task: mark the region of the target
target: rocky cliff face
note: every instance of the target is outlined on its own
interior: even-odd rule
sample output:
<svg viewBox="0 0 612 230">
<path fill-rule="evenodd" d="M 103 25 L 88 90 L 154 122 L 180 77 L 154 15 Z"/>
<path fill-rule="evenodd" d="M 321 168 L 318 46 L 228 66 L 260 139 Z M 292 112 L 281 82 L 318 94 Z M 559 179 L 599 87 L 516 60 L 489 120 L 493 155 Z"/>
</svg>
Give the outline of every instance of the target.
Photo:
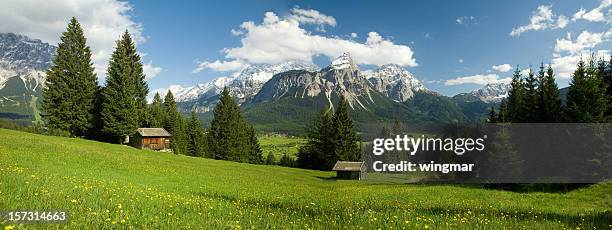
<svg viewBox="0 0 612 230">
<path fill-rule="evenodd" d="M 386 96 L 397 101 L 404 102 L 414 97 L 415 92 L 422 91 L 428 91 L 414 75 L 398 65 L 392 64 L 386 64 L 375 70 L 366 72 L 366 76 L 374 87 L 374 89 L 382 93 Z"/>
<path fill-rule="evenodd" d="M 369 105 L 376 103 L 372 97 L 372 92 L 376 92 L 372 85 L 355 65 L 349 53 L 346 53 L 331 62 L 331 65 L 317 72 L 303 71 L 291 71 L 282 73 L 275 76 L 263 86 L 261 90 L 253 99 L 250 103 L 255 103 L 271 101 L 286 97 L 302 98 L 309 97 L 316 97 L 322 95 L 327 99 L 330 105 L 333 98 L 337 98 L 341 96 L 347 99 L 351 108 L 356 109 L 368 110 Z"/>
</svg>

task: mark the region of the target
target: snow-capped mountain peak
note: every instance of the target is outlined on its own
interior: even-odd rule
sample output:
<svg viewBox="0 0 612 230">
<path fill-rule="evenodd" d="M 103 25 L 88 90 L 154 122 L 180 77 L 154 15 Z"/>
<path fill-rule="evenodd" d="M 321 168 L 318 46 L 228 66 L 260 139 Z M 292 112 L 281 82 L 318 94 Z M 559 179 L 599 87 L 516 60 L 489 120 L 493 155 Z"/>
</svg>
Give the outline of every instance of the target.
<svg viewBox="0 0 612 230">
<path fill-rule="evenodd" d="M 411 73 L 406 70 L 401 66 L 396 64 L 387 64 L 379 67 L 379 68 L 365 72 L 366 77 L 373 85 L 376 90 L 397 101 L 405 101 L 413 97 L 415 92 L 420 91 L 428 91 L 418 79 Z"/>
<path fill-rule="evenodd" d="M 511 85 L 507 83 L 489 83 L 482 87 L 482 88 L 471 91 L 469 94 L 476 97 L 485 102 L 498 102 L 507 97 L 511 87 Z"/>
<path fill-rule="evenodd" d="M 330 67 L 333 69 L 338 70 L 353 67 L 351 68 L 355 68 L 355 65 L 352 59 L 352 57 L 350 53 L 349 52 L 345 52 L 340 56 L 333 60 L 332 61 Z"/>
</svg>

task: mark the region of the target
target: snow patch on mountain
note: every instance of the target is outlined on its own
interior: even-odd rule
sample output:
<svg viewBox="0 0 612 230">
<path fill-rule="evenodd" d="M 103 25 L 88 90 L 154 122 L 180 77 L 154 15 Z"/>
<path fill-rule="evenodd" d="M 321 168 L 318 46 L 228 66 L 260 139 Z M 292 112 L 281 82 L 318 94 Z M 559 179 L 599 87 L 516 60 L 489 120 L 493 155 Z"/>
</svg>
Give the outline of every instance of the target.
<svg viewBox="0 0 612 230">
<path fill-rule="evenodd" d="M 420 91 L 429 91 L 413 74 L 406 70 L 401 66 L 394 64 L 386 64 L 376 69 L 364 72 L 367 79 L 371 82 L 375 89 L 390 98 L 394 100 L 403 102 L 413 97 L 415 92 Z"/>
</svg>

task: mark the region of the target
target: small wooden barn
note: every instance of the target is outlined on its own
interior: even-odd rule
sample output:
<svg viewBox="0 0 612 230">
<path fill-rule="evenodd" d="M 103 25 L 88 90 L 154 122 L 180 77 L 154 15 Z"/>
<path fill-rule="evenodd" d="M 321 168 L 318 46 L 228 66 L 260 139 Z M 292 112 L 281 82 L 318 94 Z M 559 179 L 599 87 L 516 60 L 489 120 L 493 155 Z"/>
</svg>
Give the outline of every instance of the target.
<svg viewBox="0 0 612 230">
<path fill-rule="evenodd" d="M 366 167 L 364 162 L 338 161 L 334 166 L 332 170 L 337 172 L 337 176 L 335 176 L 339 179 L 361 180 L 359 179 L 365 178 L 366 172 Z"/>
<path fill-rule="evenodd" d="M 136 133 L 131 139 L 130 137 L 130 142 L 132 146 L 140 149 L 147 149 L 159 151 L 171 151 L 171 134 L 163 128 L 138 128 Z"/>
</svg>

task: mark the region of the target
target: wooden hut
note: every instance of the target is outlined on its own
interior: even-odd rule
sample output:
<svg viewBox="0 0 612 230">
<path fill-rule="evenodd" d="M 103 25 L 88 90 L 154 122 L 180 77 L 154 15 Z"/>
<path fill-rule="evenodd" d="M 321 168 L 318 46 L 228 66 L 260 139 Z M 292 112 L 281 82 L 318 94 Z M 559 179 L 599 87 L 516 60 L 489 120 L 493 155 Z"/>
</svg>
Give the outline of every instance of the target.
<svg viewBox="0 0 612 230">
<path fill-rule="evenodd" d="M 136 134 L 130 140 L 131 145 L 137 148 L 142 149 L 147 149 L 159 151 L 171 151 L 171 134 L 163 128 L 138 128 Z"/>
<path fill-rule="evenodd" d="M 332 170 L 337 172 L 337 176 L 335 176 L 339 179 L 361 180 L 359 179 L 365 178 L 366 168 L 365 163 L 363 162 L 338 161 L 334 166 Z"/>
</svg>

